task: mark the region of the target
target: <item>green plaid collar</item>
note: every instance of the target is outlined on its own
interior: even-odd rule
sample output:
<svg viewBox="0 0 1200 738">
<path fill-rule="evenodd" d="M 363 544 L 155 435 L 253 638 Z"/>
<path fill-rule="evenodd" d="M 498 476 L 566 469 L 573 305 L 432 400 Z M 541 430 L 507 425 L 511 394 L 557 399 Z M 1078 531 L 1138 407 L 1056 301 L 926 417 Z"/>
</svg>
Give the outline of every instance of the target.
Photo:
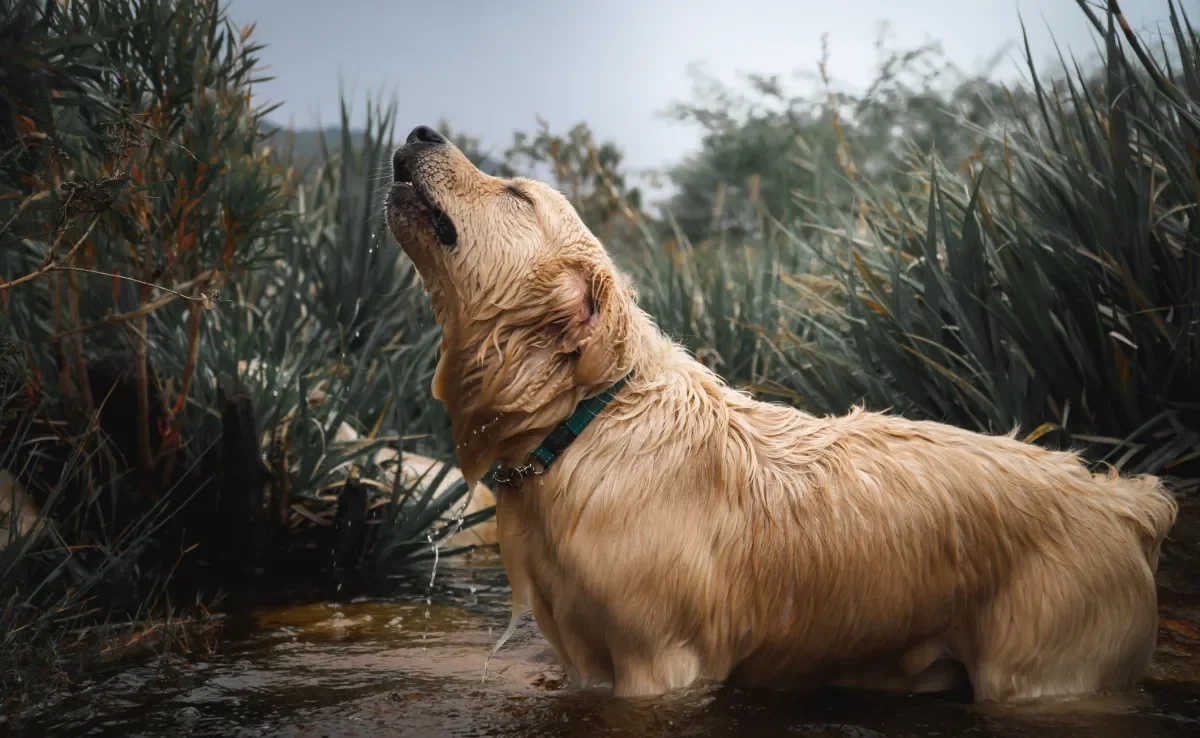
<svg viewBox="0 0 1200 738">
<path fill-rule="evenodd" d="M 525 464 L 517 467 L 500 467 L 493 474 L 493 478 L 498 484 L 519 488 L 525 477 L 542 475 L 553 463 L 615 397 L 631 376 L 627 375 L 598 395 L 580 402 L 570 417 L 550 432 L 538 447 L 533 450 Z"/>
</svg>

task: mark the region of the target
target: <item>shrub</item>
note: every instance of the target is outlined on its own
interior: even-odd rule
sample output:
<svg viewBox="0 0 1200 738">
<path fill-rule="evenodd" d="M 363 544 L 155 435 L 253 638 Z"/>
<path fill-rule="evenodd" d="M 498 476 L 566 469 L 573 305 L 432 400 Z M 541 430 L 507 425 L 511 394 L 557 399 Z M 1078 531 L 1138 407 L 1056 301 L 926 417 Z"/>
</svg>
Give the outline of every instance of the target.
<svg viewBox="0 0 1200 738">
<path fill-rule="evenodd" d="M 0 9 L 2 93 L 0 99 L 0 297 L 3 301 L 0 449 L 0 701 L 90 657 L 120 652 L 121 637 L 155 618 L 175 619 L 180 601 L 195 602 L 204 589 L 237 586 L 258 571 L 364 562 L 385 567 L 430 554 L 430 544 L 455 529 L 443 520 L 466 492 L 465 484 L 440 485 L 449 469 L 432 469 L 436 489 L 394 471 L 406 446 L 442 456 L 450 448 L 440 407 L 426 397 L 438 337 L 411 266 L 381 228 L 378 173 L 391 147 L 392 112 L 375 107 L 367 133 L 352 142 L 345 114 L 338 151 L 323 150 L 312 171 L 297 171 L 250 95 L 259 67 L 250 29 L 234 29 L 214 0 L 65 3 L 18 0 Z M 492 511 L 483 509 L 460 524 L 484 520 Z"/>
<path fill-rule="evenodd" d="M 1200 476 L 1200 408 L 1194 400 L 1200 345 L 1200 272 L 1195 153 L 1200 143 L 1200 45 L 1184 14 L 1171 4 L 1175 62 L 1155 61 L 1112 4 L 1102 19 L 1083 1 L 1079 3 L 1103 38 L 1105 53 L 1101 74 L 1087 75 L 1077 66 L 1053 83 L 1044 82 L 1029 60 L 1038 113 L 1012 109 L 1013 126 L 967 129 L 1000 155 L 978 158 L 968 172 L 949 171 L 935 158 L 925 158 L 916 190 L 896 191 L 855 182 L 858 203 L 837 237 L 820 244 L 845 296 L 835 314 L 797 315 L 808 330 L 806 340 L 782 340 L 779 353 L 793 367 L 784 381 L 804 403 L 820 411 L 842 411 L 856 402 L 993 433 L 1022 426 L 1030 438 L 1085 447 L 1091 457 L 1134 471 Z"/>
</svg>

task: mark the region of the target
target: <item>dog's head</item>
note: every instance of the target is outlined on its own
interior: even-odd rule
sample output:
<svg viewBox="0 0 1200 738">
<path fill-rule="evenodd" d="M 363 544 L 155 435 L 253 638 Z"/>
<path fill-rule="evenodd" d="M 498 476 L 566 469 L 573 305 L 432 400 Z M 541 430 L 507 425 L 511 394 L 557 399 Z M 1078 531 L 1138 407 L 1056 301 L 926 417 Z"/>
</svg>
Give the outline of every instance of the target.
<svg viewBox="0 0 1200 738">
<path fill-rule="evenodd" d="M 563 195 L 540 181 L 492 177 L 480 171 L 451 143 L 430 127 L 415 128 L 393 156 L 393 179 L 386 207 L 389 229 L 417 267 L 443 333 L 442 352 L 434 382 L 434 395 L 447 405 L 457 435 L 479 436 L 478 429 L 508 415 L 523 418 L 510 432 L 533 431 L 550 415 L 568 415 L 574 403 L 618 380 L 629 368 L 628 333 L 633 298 L 605 251 Z"/>
</svg>

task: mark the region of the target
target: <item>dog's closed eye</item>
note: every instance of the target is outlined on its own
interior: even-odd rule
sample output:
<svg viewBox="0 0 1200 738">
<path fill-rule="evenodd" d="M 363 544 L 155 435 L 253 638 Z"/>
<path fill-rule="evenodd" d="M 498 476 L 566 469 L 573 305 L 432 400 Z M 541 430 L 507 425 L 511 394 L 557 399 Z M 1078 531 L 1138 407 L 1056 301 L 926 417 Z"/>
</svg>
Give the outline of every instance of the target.
<svg viewBox="0 0 1200 738">
<path fill-rule="evenodd" d="M 527 204 L 533 207 L 534 203 L 532 197 L 518 186 L 515 184 L 509 184 L 505 189 L 506 193 Z"/>
</svg>

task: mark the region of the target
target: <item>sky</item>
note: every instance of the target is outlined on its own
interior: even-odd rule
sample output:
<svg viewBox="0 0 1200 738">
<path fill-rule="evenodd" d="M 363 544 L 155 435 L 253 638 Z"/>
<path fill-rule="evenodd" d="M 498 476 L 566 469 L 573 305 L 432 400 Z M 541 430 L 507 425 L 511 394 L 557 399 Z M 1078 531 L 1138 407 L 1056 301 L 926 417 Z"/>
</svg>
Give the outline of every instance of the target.
<svg viewBox="0 0 1200 738">
<path fill-rule="evenodd" d="M 880 22 L 890 23 L 890 46 L 905 48 L 931 41 L 940 41 L 949 59 L 967 72 L 976 71 L 1005 44 L 1020 43 L 1023 17 L 1036 61 L 1055 59 L 1055 43 L 1083 58 L 1095 51 L 1095 37 L 1075 0 L 602 0 L 227 0 L 230 16 L 239 26 L 254 22 L 270 80 L 254 90 L 262 101 L 285 103 L 272 122 L 306 128 L 338 123 L 339 86 L 346 90 L 358 118 L 365 113 L 365 100 L 394 95 L 399 104 L 398 132 L 444 119 L 501 153 L 515 131 L 536 129 L 538 115 L 559 132 L 585 120 L 599 138 L 616 140 L 633 170 L 670 166 L 697 146 L 701 130 L 662 115 L 671 102 L 687 100 L 694 85 L 688 66 L 698 62 L 706 72 L 731 83 L 743 73 L 815 72 L 823 34 L 829 33 L 830 70 L 835 79 L 860 89 L 871 80 Z M 1168 0 L 1123 0 L 1122 7 L 1133 28 L 1155 34 L 1169 31 Z M 998 71 L 1009 78 L 1019 74 L 1020 47 L 1012 46 Z M 1200 0 L 1180 0 L 1190 12 Z"/>
</svg>

